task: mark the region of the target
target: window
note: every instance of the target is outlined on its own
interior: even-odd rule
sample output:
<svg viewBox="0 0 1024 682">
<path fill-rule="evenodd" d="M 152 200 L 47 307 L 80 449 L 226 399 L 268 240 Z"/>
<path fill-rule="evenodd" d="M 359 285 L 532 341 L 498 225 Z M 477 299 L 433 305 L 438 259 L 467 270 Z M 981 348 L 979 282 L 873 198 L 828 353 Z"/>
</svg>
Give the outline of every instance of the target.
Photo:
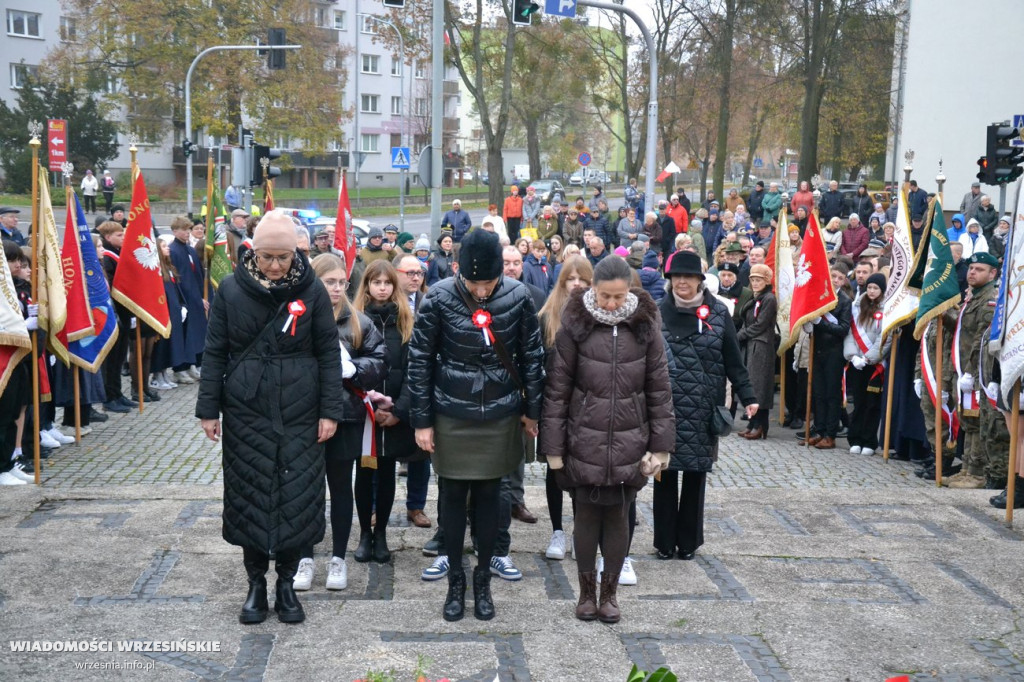
<svg viewBox="0 0 1024 682">
<path fill-rule="evenodd" d="M 11 89 L 17 89 L 25 86 L 26 77 L 30 77 L 35 80 L 38 76 L 38 65 L 18 64 L 10 64 Z"/>
<path fill-rule="evenodd" d="M 418 79 L 425 79 L 426 77 L 425 66 L 423 62 L 417 62 L 415 68 L 414 76 Z"/>
<path fill-rule="evenodd" d="M 391 115 L 402 115 L 402 106 L 401 97 L 397 96 L 391 96 Z"/>
<path fill-rule="evenodd" d="M 361 134 L 360 139 L 360 152 L 375 153 L 379 152 L 379 135 L 369 134 Z"/>
<path fill-rule="evenodd" d="M 152 127 L 139 125 L 140 124 L 131 122 L 128 124 L 129 130 L 129 136 L 124 139 L 130 140 L 130 135 L 134 134 L 137 138 L 139 146 L 154 146 L 160 143 L 160 136 Z"/>
<path fill-rule="evenodd" d="M 347 30 L 346 17 L 346 11 L 334 11 L 334 29 L 340 31 Z"/>
<path fill-rule="evenodd" d="M 364 54 L 362 57 L 362 73 L 377 74 L 379 73 L 379 56 Z"/>
<path fill-rule="evenodd" d="M 7 12 L 7 31 L 9 35 L 28 37 L 41 38 L 40 23 L 41 14 L 9 9 Z"/>
<path fill-rule="evenodd" d="M 361 15 L 360 32 L 367 34 L 377 34 L 377 23 L 371 15 Z"/>
<path fill-rule="evenodd" d="M 428 102 L 426 98 L 416 98 L 415 103 L 415 115 L 420 116 L 428 116 Z"/>
<path fill-rule="evenodd" d="M 390 136 L 390 147 L 394 148 L 395 147 L 402 147 L 402 138 L 401 134 L 396 134 L 392 133 Z"/>
<path fill-rule="evenodd" d="M 77 21 L 74 17 L 62 16 L 60 18 L 60 36 L 62 41 L 69 42 L 75 42 L 77 35 Z"/>
<path fill-rule="evenodd" d="M 399 77 L 402 75 L 402 61 L 395 59 L 393 59 L 391 65 L 391 75 Z"/>
<path fill-rule="evenodd" d="M 365 113 L 380 113 L 379 106 L 379 95 L 361 94 L 361 111 Z"/>
<path fill-rule="evenodd" d="M 103 91 L 107 94 L 116 94 L 120 92 L 122 84 L 121 80 L 116 76 L 111 74 L 107 74 L 103 86 Z"/>
<path fill-rule="evenodd" d="M 315 13 L 316 25 L 319 26 L 324 27 L 328 26 L 327 13 L 328 11 L 326 7 L 320 6 L 315 9 L 316 15 Z"/>
</svg>

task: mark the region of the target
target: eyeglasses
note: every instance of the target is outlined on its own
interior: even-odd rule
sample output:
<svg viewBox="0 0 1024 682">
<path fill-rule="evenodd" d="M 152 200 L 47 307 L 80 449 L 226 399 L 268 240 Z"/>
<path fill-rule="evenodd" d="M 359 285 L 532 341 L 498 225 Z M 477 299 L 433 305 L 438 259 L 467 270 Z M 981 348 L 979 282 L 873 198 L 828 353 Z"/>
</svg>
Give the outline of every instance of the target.
<svg viewBox="0 0 1024 682">
<path fill-rule="evenodd" d="M 425 275 L 422 270 L 397 270 L 397 272 L 403 274 L 411 279 L 416 279 L 421 278 Z"/>
<path fill-rule="evenodd" d="M 271 255 L 256 252 L 256 256 L 260 263 L 267 265 L 276 264 L 284 266 L 290 265 L 294 257 L 294 253 L 290 253 L 285 255 Z"/>
<path fill-rule="evenodd" d="M 331 279 L 325 279 L 321 280 L 326 288 L 341 288 L 347 290 L 349 287 L 349 280 Z"/>
</svg>

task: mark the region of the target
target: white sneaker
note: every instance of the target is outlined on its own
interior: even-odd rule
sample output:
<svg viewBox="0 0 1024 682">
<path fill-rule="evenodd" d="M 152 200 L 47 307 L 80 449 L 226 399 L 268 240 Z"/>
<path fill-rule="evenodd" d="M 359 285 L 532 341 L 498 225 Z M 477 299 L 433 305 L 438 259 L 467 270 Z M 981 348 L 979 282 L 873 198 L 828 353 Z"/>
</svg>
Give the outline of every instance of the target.
<svg viewBox="0 0 1024 682">
<path fill-rule="evenodd" d="M 176 372 L 174 375 L 174 381 L 178 384 L 183 384 L 187 385 L 194 384 L 195 380 L 186 372 Z"/>
<path fill-rule="evenodd" d="M 9 472 L 13 476 L 27 483 L 34 483 L 35 479 L 33 474 L 30 474 L 23 470 L 21 463 L 17 461 Z"/>
<path fill-rule="evenodd" d="M 0 486 L 26 485 L 27 481 L 21 479 L 9 472 L 2 472 L 0 475 Z"/>
<path fill-rule="evenodd" d="M 430 565 L 421 573 L 421 579 L 425 581 L 432 581 L 439 580 L 448 574 L 450 566 L 447 555 L 441 554 L 436 557 Z"/>
<path fill-rule="evenodd" d="M 293 582 L 293 589 L 297 591 L 305 591 L 311 588 L 314 572 L 314 561 L 310 558 L 304 558 L 300 560 Z"/>
<path fill-rule="evenodd" d="M 40 431 L 40 443 L 41 447 L 50 448 L 57 448 L 61 447 L 61 443 L 55 439 L 46 431 Z"/>
<path fill-rule="evenodd" d="M 200 369 L 193 365 L 187 371 L 188 375 L 194 379 L 198 381 L 201 377 L 201 373 Z"/>
<path fill-rule="evenodd" d="M 561 530 L 554 531 L 545 554 L 546 558 L 557 560 L 563 560 L 565 557 L 565 550 L 566 540 L 564 532 Z"/>
<path fill-rule="evenodd" d="M 344 559 L 333 556 L 328 564 L 328 575 L 326 581 L 326 589 L 331 590 L 341 590 L 347 588 L 347 565 Z"/>
<path fill-rule="evenodd" d="M 859 446 L 853 446 L 849 449 L 850 454 L 861 454 L 863 449 Z"/>
<path fill-rule="evenodd" d="M 74 437 L 65 435 L 55 426 L 47 432 L 50 437 L 63 444 L 67 444 L 74 443 L 75 441 Z"/>
<path fill-rule="evenodd" d="M 619 585 L 632 586 L 637 584 L 637 577 L 633 568 L 631 558 L 627 556 L 624 560 L 618 582 Z"/>
<path fill-rule="evenodd" d="M 175 375 L 172 369 L 167 369 L 164 373 L 164 381 L 169 384 L 173 387 L 177 387 L 179 385 L 174 381 Z"/>
<path fill-rule="evenodd" d="M 874 452 L 874 449 L 870 448 L 862 448 L 861 452 L 860 454 L 868 456 L 873 456 Z"/>
</svg>

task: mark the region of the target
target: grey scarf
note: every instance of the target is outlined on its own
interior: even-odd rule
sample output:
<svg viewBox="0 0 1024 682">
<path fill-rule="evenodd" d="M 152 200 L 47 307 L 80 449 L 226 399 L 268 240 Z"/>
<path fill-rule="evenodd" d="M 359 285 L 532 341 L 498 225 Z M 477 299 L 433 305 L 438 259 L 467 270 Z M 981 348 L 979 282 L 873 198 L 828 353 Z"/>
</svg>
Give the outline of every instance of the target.
<svg viewBox="0 0 1024 682">
<path fill-rule="evenodd" d="M 636 295 L 631 292 L 627 294 L 626 301 L 621 307 L 614 311 L 607 311 L 597 306 L 596 299 L 596 295 L 594 289 L 588 289 L 583 296 L 583 303 L 588 312 L 599 322 L 606 325 L 613 326 L 620 324 L 633 315 L 638 306 L 638 300 Z"/>
</svg>

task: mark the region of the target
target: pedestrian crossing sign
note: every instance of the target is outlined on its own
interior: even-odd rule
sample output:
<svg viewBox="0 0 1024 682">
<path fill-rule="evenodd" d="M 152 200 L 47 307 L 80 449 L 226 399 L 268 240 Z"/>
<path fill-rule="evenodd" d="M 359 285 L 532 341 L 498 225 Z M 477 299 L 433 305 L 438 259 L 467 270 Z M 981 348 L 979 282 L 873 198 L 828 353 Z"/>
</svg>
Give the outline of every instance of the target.
<svg viewBox="0 0 1024 682">
<path fill-rule="evenodd" d="M 407 147 L 391 147 L 391 164 L 393 169 L 410 169 L 410 149 Z"/>
</svg>

